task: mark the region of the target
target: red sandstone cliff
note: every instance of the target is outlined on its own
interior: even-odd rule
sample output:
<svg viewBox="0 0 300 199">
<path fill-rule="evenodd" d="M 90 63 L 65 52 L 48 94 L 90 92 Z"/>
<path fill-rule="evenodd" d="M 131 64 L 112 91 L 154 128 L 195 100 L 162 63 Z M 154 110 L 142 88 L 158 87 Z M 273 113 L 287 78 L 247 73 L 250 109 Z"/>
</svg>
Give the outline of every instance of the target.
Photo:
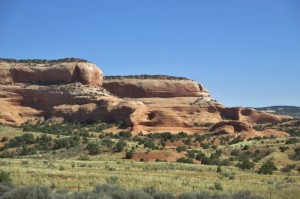
<svg viewBox="0 0 300 199">
<path fill-rule="evenodd" d="M 208 91 L 200 84 L 191 80 L 183 79 L 157 79 L 153 78 L 147 79 L 130 79 L 125 77 L 107 80 L 103 81 L 103 75 L 100 69 L 93 64 L 80 61 L 37 64 L 33 63 L 10 63 L 1 61 L 0 66 L 0 122 L 12 124 L 20 124 L 30 120 L 40 119 L 45 120 L 90 122 L 95 121 L 122 121 L 134 132 L 155 132 L 166 131 L 177 132 L 182 131 L 198 133 L 209 129 L 200 127 L 208 123 L 218 123 L 210 130 L 217 134 L 253 131 L 250 124 L 276 122 L 285 118 L 246 108 L 228 108 L 212 99 Z"/>
<path fill-rule="evenodd" d="M 119 97 L 138 98 L 152 98 L 157 97 L 161 98 L 182 97 L 192 97 L 209 96 L 208 91 L 200 84 L 191 80 L 173 80 L 165 79 L 167 80 L 157 79 L 128 79 L 124 78 L 124 79 L 105 80 L 103 86 L 105 88 L 113 94 Z"/>
<path fill-rule="evenodd" d="M 101 70 L 91 63 L 85 62 L 49 63 L 40 64 L 38 63 L 13 63 L 2 61 L 0 61 L 0 84 L 23 83 L 27 83 L 40 85 L 59 84 L 66 84 L 74 82 L 80 82 L 83 84 L 101 86 L 103 82 L 103 74 Z"/>
</svg>

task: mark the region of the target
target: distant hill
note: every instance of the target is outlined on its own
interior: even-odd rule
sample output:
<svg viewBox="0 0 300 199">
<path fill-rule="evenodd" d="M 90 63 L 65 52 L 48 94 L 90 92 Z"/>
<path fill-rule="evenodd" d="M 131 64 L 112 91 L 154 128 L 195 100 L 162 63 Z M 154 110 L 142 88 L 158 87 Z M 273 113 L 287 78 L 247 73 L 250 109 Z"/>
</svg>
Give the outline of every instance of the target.
<svg viewBox="0 0 300 199">
<path fill-rule="evenodd" d="M 254 109 L 261 111 L 268 112 L 266 113 L 271 113 L 279 115 L 285 115 L 290 116 L 296 118 L 300 118 L 300 107 L 294 106 L 272 106 L 268 107 L 254 108 Z"/>
</svg>

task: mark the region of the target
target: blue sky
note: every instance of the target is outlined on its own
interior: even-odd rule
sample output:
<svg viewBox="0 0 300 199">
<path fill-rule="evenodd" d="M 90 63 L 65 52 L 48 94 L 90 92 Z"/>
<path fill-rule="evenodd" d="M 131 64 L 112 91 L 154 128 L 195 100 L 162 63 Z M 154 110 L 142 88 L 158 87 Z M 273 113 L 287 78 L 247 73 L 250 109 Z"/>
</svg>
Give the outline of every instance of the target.
<svg viewBox="0 0 300 199">
<path fill-rule="evenodd" d="M 21 59 L 30 58 L 52 59 L 68 57 L 78 57 L 86 59 L 98 65 L 106 75 L 149 74 L 165 74 L 177 76 L 185 76 L 201 83 L 208 88 L 214 98 L 227 106 L 239 106 L 300 105 L 300 1 L 296 0 L 146 0 L 53 0 L 49 1 L 33 0 L 0 0 L 0 57 Z"/>
</svg>

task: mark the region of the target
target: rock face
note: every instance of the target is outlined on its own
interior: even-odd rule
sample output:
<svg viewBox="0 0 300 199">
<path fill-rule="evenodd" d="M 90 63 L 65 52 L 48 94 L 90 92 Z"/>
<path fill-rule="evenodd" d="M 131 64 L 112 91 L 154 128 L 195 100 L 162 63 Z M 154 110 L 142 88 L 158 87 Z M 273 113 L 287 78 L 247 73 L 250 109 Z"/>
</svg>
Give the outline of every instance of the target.
<svg viewBox="0 0 300 199">
<path fill-rule="evenodd" d="M 224 133 L 225 134 L 229 134 L 238 133 L 244 131 L 248 131 L 252 130 L 252 129 L 251 125 L 248 124 L 243 122 L 237 121 L 221 121 L 212 126 L 210 130 L 212 132 L 222 132 L 223 129 Z"/>
<path fill-rule="evenodd" d="M 42 85 L 57 84 L 66 84 L 75 82 L 79 82 L 83 84 L 93 85 L 97 86 L 101 86 L 103 82 L 103 75 L 102 71 L 93 64 L 86 62 L 79 62 L 57 63 L 40 64 L 34 63 L 11 63 L 2 61 L 0 64 L 0 84 L 21 83 L 26 83 Z"/>
<path fill-rule="evenodd" d="M 209 96 L 208 92 L 202 85 L 190 80 L 186 80 L 152 79 L 128 79 L 124 78 L 124 79 L 105 80 L 103 86 L 105 88 L 113 94 L 119 97 L 138 98 L 151 98 L 158 97 L 162 98 L 181 97 L 192 97 Z"/>
<path fill-rule="evenodd" d="M 214 135 L 226 135 L 235 134 L 236 132 L 233 126 L 229 125 L 225 125 L 217 128 L 213 131 Z"/>
<path fill-rule="evenodd" d="M 124 121 L 127 126 L 133 126 L 130 116 L 134 112 L 135 108 L 124 105 L 124 100 L 108 95 L 105 90 L 99 87 L 92 87 L 84 85 L 80 83 L 74 83 L 68 85 L 42 86 L 32 85 L 28 86 L 23 84 L 11 85 L 0 85 L 0 91 L 1 95 L 0 102 L 0 108 L 1 112 L 0 117 L 0 122 L 11 124 L 20 124 L 30 120 L 51 120 L 60 122 L 65 121 L 89 122 L 104 121 L 112 122 L 121 120 Z"/>
<path fill-rule="evenodd" d="M 220 113 L 223 118 L 226 119 L 236 120 L 251 123 L 255 123 L 259 124 L 266 123 L 277 122 L 281 120 L 285 117 L 282 117 L 270 114 L 264 112 L 256 111 L 255 109 L 240 107 L 233 107 L 231 108 L 219 108 Z"/>
<path fill-rule="evenodd" d="M 126 127 L 134 133 L 164 132 L 169 131 L 174 133 L 184 131 L 188 133 L 211 132 L 218 134 L 233 134 L 243 132 L 251 132 L 255 135 L 263 134 L 251 129 L 251 124 L 274 122 L 284 119 L 286 117 L 276 116 L 246 108 L 227 108 L 212 98 L 209 93 L 201 84 L 187 79 L 168 79 L 147 77 L 146 79 L 121 77 L 123 78 L 108 79 L 103 82 L 103 73 L 93 64 L 81 61 L 46 63 L 25 63 L 0 61 L 0 122 L 16 125 L 23 123 L 29 120 L 52 120 L 57 122 L 70 121 L 86 122 L 103 121 L 112 122 L 123 121 Z M 215 124 L 211 129 L 205 126 Z"/>
</svg>

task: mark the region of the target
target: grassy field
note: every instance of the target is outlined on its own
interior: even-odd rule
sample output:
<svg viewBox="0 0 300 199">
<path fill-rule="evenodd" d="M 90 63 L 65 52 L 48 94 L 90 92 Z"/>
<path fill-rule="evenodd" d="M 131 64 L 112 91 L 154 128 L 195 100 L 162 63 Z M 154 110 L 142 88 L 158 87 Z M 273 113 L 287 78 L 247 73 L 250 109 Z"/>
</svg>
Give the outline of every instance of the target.
<svg viewBox="0 0 300 199">
<path fill-rule="evenodd" d="M 31 159 L 26 158 L 24 159 L 17 159 L 1 160 L 0 165 L 0 169 L 11 173 L 11 177 L 16 185 L 45 185 L 54 189 L 61 188 L 73 190 L 78 190 L 92 189 L 96 184 L 112 183 L 116 183 L 127 189 L 136 189 L 154 186 L 157 190 L 162 190 L 177 194 L 185 192 L 198 191 L 203 191 L 233 193 L 242 190 L 248 190 L 268 198 L 271 192 L 272 198 L 276 199 L 287 198 L 298 198 L 300 191 L 300 176 L 296 175 L 277 173 L 270 175 L 261 175 L 257 174 L 252 171 L 246 172 L 233 167 L 223 167 L 224 172 L 220 174 L 216 172 L 216 166 L 182 164 L 178 163 L 152 162 L 135 162 L 126 160 L 120 161 L 87 161 Z M 218 182 L 222 184 L 223 190 L 214 190 L 214 182 Z M 235 173 L 235 179 L 229 179 L 225 173 Z"/>
<path fill-rule="evenodd" d="M 273 152 L 259 161 L 253 169 L 244 171 L 234 166 L 221 166 L 222 172 L 217 172 L 217 165 L 190 164 L 186 164 L 174 162 L 143 162 L 124 159 L 126 151 L 137 145 L 137 141 L 129 140 L 124 152 L 119 153 L 113 152 L 104 152 L 97 155 L 89 156 L 82 146 L 73 147 L 68 149 L 61 149 L 45 153 L 25 156 L 17 156 L 13 158 L 0 159 L 0 170 L 10 173 L 13 183 L 20 186 L 27 185 L 45 185 L 51 187 L 51 189 L 84 190 L 91 190 L 96 184 L 115 183 L 127 189 L 140 189 L 148 187 L 153 187 L 160 191 L 167 191 L 175 194 L 179 194 L 184 192 L 203 191 L 208 191 L 214 193 L 234 193 L 244 189 L 267 198 L 277 199 L 288 198 L 293 199 L 299 198 L 300 190 L 300 175 L 296 170 L 286 173 L 279 171 L 275 171 L 273 175 L 263 175 L 256 172 L 266 159 L 272 159 L 280 169 L 289 162 L 299 166 L 299 161 L 293 161 L 288 158 L 292 150 L 300 144 L 289 145 L 290 149 L 285 153 L 279 152 L 279 147 L 285 145 L 284 142 L 289 138 L 273 138 L 275 139 L 254 140 L 246 141 L 231 145 L 222 145 L 217 148 L 223 151 L 223 158 L 229 157 L 232 150 L 241 149 L 244 145 L 249 145 L 252 151 L 258 149 L 262 150 L 266 148 L 271 148 Z M 1 138 L 7 136 L 11 137 L 23 135 L 22 129 L 0 125 Z M 135 152 L 149 153 L 149 149 L 138 147 Z M 212 148 L 204 149 L 200 149 L 209 155 L 216 150 Z M 43 135 L 42 133 L 36 132 L 31 132 L 35 137 Z M 83 155 L 88 156 L 88 160 L 78 160 Z M 150 153 L 162 151 L 154 149 Z M 90 140 L 96 140 L 99 138 L 91 137 Z M 49 136 L 56 137 L 56 135 L 49 134 Z M 215 187 L 218 182 L 221 186 Z"/>
</svg>

